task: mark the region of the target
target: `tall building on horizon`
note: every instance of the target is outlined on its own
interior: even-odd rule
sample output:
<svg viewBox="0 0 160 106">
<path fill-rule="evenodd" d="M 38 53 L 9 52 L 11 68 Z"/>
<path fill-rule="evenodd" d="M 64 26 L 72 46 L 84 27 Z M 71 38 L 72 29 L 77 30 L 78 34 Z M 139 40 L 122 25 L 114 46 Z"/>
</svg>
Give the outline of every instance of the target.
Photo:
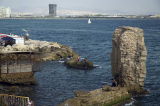
<svg viewBox="0 0 160 106">
<path fill-rule="evenodd" d="M 11 9 L 8 7 L 9 8 L 1 7 L 0 8 L 0 18 L 9 18 L 11 15 Z"/>
<path fill-rule="evenodd" d="M 57 14 L 57 4 L 49 4 L 49 16 L 56 16 Z"/>
</svg>

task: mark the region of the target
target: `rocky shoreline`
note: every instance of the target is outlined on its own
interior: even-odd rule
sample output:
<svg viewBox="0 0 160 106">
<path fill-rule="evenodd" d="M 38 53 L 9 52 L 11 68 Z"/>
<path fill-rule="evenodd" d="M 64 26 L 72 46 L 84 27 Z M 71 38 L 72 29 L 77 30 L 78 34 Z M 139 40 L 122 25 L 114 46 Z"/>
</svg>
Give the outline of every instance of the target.
<svg viewBox="0 0 160 106">
<path fill-rule="evenodd" d="M 87 92 L 88 91 L 76 91 L 75 93 L 75 97 L 67 100 L 63 103 L 58 105 L 59 106 L 112 106 L 118 103 L 123 102 L 130 99 L 131 97 L 131 96 L 128 92 L 126 88 L 122 87 L 117 87 L 103 86 L 102 88 Z"/>
<path fill-rule="evenodd" d="M 25 41 L 25 44 L 15 44 L 11 46 L 10 45 L 4 46 L 0 46 L 0 60 L 1 64 L 0 65 L 1 73 L 0 82 L 3 82 L 11 84 L 32 84 L 36 83 L 35 78 L 34 80 L 34 75 L 36 64 L 37 62 L 50 61 L 64 60 L 67 67 L 79 69 L 84 69 L 84 70 L 93 68 L 93 63 L 87 60 L 83 61 L 77 61 L 76 59 L 80 57 L 80 56 L 69 47 L 58 43 L 56 42 L 49 42 L 45 41 L 33 40 L 30 39 Z"/>
<path fill-rule="evenodd" d="M 75 93 L 75 97 L 67 100 L 58 106 L 60 106 L 89 106 L 111 106 L 129 100 L 133 96 L 137 96 L 142 95 L 148 93 L 143 87 L 144 87 L 144 83 L 146 75 L 146 67 L 147 51 L 144 40 L 144 35 L 143 30 L 137 27 L 123 26 L 119 27 L 114 31 L 112 39 L 112 51 L 111 56 L 112 74 L 113 78 L 112 83 L 112 87 L 107 85 L 103 86 L 102 88 L 87 92 L 85 91 L 79 91 Z"/>
<path fill-rule="evenodd" d="M 1 46 L 0 48 L 0 52 L 3 53 L 15 51 L 19 51 L 23 52 L 25 51 L 26 53 L 26 51 L 30 52 L 41 53 L 40 60 L 44 61 L 53 60 L 58 60 L 63 59 L 69 57 L 75 57 L 79 56 L 78 54 L 73 51 L 70 47 L 60 44 L 56 42 L 50 42 L 44 41 L 34 40 L 28 39 L 30 40 L 25 41 L 25 45 L 19 45 L 15 44 L 12 46 L 9 45 L 5 47 Z"/>
<path fill-rule="evenodd" d="M 119 27 L 114 31 L 112 41 L 112 45 L 113 45 L 111 57 L 112 73 L 113 79 L 116 83 L 113 87 L 106 85 L 99 89 L 98 89 L 91 91 L 79 91 L 75 92 L 75 97 L 67 100 L 65 101 L 61 104 L 58 106 L 109 106 L 117 104 L 125 101 L 131 99 L 132 96 L 137 95 L 145 94 L 148 92 L 142 87 L 144 87 L 144 83 L 146 75 L 146 66 L 147 52 L 144 40 L 144 34 L 142 29 L 136 27 L 122 26 L 123 27 Z M 93 68 L 93 63 L 92 63 L 87 60 L 83 61 L 79 61 L 79 55 L 76 53 L 70 48 L 66 46 L 57 43 L 51 42 L 42 41 L 34 40 L 29 39 L 29 40 L 25 42 L 25 45 L 15 45 L 11 46 L 3 47 L 0 48 L 1 53 L 5 53 L 11 51 L 19 51 L 40 53 L 40 57 L 36 60 L 39 61 L 44 61 L 65 59 L 70 58 L 65 64 L 70 67 L 75 68 L 81 69 L 88 68 Z"/>
<path fill-rule="evenodd" d="M 12 46 L 9 45 L 5 47 L 0 47 L 0 53 L 14 52 L 18 51 L 23 52 L 29 52 L 38 53 L 39 55 L 39 59 L 36 60 L 39 61 L 52 61 L 61 60 L 65 60 L 65 64 L 67 67 L 79 69 L 92 69 L 94 68 L 93 63 L 85 59 L 83 59 L 87 61 L 83 62 L 85 61 L 77 61 L 77 57 L 78 59 L 80 56 L 68 46 L 60 44 L 56 42 L 51 42 L 35 40 L 28 39 L 30 40 L 25 41 L 25 45 L 18 45 L 16 44 Z"/>
<path fill-rule="evenodd" d="M 34 72 L 37 70 L 35 69 L 38 62 L 49 61 L 54 61 L 64 59 L 64 60 L 68 58 L 68 57 L 73 58 L 79 57 L 80 56 L 69 47 L 55 42 L 51 42 L 35 40 L 28 39 L 30 40 L 26 40 L 24 45 L 22 44 L 15 44 L 11 46 L 10 45 L 4 46 L 0 46 L 0 69 L 1 73 L 0 82 L 4 83 L 13 84 L 23 84 L 21 85 L 28 84 L 35 84 L 36 82 L 35 78 L 34 77 Z"/>
</svg>

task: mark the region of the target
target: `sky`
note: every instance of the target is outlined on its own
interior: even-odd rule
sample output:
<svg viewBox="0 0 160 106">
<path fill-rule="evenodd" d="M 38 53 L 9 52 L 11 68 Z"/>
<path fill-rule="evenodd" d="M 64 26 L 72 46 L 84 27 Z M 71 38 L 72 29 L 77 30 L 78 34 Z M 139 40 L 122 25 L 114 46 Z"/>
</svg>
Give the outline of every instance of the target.
<svg viewBox="0 0 160 106">
<path fill-rule="evenodd" d="M 48 4 L 51 3 L 57 4 L 58 6 L 57 8 L 59 13 L 75 12 L 82 12 L 98 13 L 102 13 L 110 15 L 117 14 L 122 14 L 127 15 L 125 14 L 134 15 L 145 15 L 156 14 L 160 14 L 160 0 L 0 0 L 0 6 L 9 7 L 11 8 L 13 12 L 25 12 L 41 14 L 48 14 Z"/>
</svg>

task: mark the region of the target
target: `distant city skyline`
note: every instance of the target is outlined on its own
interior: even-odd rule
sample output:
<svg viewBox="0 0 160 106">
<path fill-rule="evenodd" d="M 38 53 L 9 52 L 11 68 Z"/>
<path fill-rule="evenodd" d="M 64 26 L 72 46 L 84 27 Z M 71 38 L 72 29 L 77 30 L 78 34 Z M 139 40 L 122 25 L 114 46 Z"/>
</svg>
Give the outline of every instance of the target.
<svg viewBox="0 0 160 106">
<path fill-rule="evenodd" d="M 9 7 L 12 9 L 12 12 L 25 12 L 44 15 L 48 14 L 48 4 L 52 3 L 58 5 L 57 9 L 58 11 L 58 15 L 63 15 L 70 14 L 74 15 L 74 14 L 78 15 L 79 14 L 101 14 L 114 15 L 112 14 L 127 15 L 145 15 L 156 14 L 160 14 L 160 0 L 26 0 L 28 1 L 20 0 L 0 0 L 0 6 Z"/>
</svg>

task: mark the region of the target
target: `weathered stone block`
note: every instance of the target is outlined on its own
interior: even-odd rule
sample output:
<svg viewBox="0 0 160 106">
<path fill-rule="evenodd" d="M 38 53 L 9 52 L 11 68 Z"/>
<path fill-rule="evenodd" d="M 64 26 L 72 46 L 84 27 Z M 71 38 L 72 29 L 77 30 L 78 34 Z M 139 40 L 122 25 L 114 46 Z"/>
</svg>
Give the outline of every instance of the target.
<svg viewBox="0 0 160 106">
<path fill-rule="evenodd" d="M 144 41 L 144 37 L 143 30 L 139 28 L 135 27 L 132 27 L 124 26 L 116 29 L 113 35 L 112 44 L 113 45 L 111 57 L 112 71 L 113 77 L 115 78 L 119 85 L 124 86 L 136 85 L 140 86 L 144 86 L 144 80 L 143 80 L 146 76 L 146 58 L 147 54 L 146 47 Z M 140 78 L 142 79 L 139 79 Z"/>
<path fill-rule="evenodd" d="M 13 73 L 5 74 L 1 74 L 0 82 L 8 83 L 13 84 L 35 84 L 36 82 L 34 77 L 34 73 L 32 72 L 25 72 L 21 73 Z"/>
</svg>

